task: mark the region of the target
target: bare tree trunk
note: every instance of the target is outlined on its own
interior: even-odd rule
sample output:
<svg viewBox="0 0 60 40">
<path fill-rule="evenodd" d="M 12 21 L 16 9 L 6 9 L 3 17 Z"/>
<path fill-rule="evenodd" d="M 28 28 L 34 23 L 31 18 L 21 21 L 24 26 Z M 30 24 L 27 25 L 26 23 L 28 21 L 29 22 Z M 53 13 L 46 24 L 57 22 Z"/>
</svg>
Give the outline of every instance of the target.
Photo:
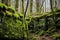
<svg viewBox="0 0 60 40">
<path fill-rule="evenodd" d="M 45 2 L 45 13 L 46 11 L 46 0 Z"/>
<path fill-rule="evenodd" d="M 24 0 L 20 0 L 22 1 L 22 13 L 24 13 Z"/>
<path fill-rule="evenodd" d="M 26 13 L 28 8 L 29 0 L 27 0 L 26 11 L 25 9 L 24 17 L 25 19 Z"/>
<path fill-rule="evenodd" d="M 39 9 L 41 9 L 39 10 L 41 14 L 41 10 L 43 10 L 42 8 L 45 1 L 46 0 L 42 0 L 44 1 L 40 1 L 42 2 Z"/>
<path fill-rule="evenodd" d="M 5 0 L 5 3 L 7 6 L 11 6 L 11 3 L 10 5 L 11 1 L 12 0 Z"/>
<path fill-rule="evenodd" d="M 2 0 L 0 0 L 1 3 Z"/>
<path fill-rule="evenodd" d="M 10 0 L 1 0 L 2 2 L 3 3 L 8 6 L 10 6 Z"/>
<path fill-rule="evenodd" d="M 14 0 L 16 1 L 15 6 L 15 7 L 18 12 L 18 1 L 20 0 Z"/>
<path fill-rule="evenodd" d="M 12 0 L 11 1 L 11 3 L 12 4 L 10 4 L 12 8 L 15 8 L 15 0 L 12 1 Z"/>
<path fill-rule="evenodd" d="M 36 0 L 36 11 L 39 12 L 39 0 Z"/>
<path fill-rule="evenodd" d="M 0 0 L 2 1 L 3 4 L 4 2 L 4 0 Z"/>
<path fill-rule="evenodd" d="M 53 11 L 52 0 L 50 0 L 50 5 L 51 9 L 50 7 L 52 13 Z"/>
<path fill-rule="evenodd" d="M 30 0 L 30 13 L 32 13 L 32 10 L 33 0 Z"/>
<path fill-rule="evenodd" d="M 21 0 L 19 0 L 18 5 L 18 13 L 21 13 L 23 11 L 21 10 L 22 8 L 21 4 L 22 6 L 21 2 L 22 4 Z"/>
<path fill-rule="evenodd" d="M 53 17 L 54 26 L 55 32 L 56 30 L 56 14 L 55 16 L 52 4 L 52 0 L 50 0 L 51 11 L 53 15 L 52 19 Z"/>
</svg>

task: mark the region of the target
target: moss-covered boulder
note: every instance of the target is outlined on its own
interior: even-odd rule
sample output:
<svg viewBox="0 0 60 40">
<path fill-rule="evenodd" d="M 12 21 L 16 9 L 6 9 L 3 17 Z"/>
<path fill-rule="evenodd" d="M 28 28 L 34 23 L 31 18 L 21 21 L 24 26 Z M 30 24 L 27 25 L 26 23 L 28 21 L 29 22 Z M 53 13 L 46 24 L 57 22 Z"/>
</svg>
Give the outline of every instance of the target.
<svg viewBox="0 0 60 40">
<path fill-rule="evenodd" d="M 0 4 L 0 38 L 6 37 L 7 38 L 17 38 L 15 39 L 23 37 L 23 30 L 24 32 L 23 27 L 23 16 L 16 11 L 14 11 L 16 10 L 12 8 L 5 5 L 1 3 Z"/>
</svg>

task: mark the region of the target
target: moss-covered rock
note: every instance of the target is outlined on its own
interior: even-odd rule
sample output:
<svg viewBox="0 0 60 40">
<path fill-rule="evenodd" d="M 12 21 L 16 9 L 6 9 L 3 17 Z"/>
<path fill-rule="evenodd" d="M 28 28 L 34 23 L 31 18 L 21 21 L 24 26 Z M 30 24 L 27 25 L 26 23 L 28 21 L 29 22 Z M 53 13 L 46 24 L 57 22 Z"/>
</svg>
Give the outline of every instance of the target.
<svg viewBox="0 0 60 40">
<path fill-rule="evenodd" d="M 19 12 L 15 11 L 16 10 L 12 8 L 5 5 L 1 3 L 0 4 L 0 35 L 2 35 L 4 36 L 0 36 L 0 37 L 13 38 L 17 38 L 15 39 L 23 37 L 23 16 L 17 13 Z M 26 36 L 26 35 L 25 34 L 25 36 Z"/>
<path fill-rule="evenodd" d="M 57 29 L 55 28 L 60 26 L 60 15 L 59 17 L 60 13 L 60 10 L 55 10 L 57 11 L 52 12 L 54 13 L 50 12 L 45 14 L 38 17 L 36 16 L 37 17 L 32 17 L 31 21 L 28 26 L 30 31 L 31 29 L 33 32 L 33 29 L 35 33 L 38 31 L 40 31 L 41 28 L 43 30 L 47 33 L 51 34 Z M 40 32 L 38 32 L 38 33 L 39 33 Z"/>
</svg>

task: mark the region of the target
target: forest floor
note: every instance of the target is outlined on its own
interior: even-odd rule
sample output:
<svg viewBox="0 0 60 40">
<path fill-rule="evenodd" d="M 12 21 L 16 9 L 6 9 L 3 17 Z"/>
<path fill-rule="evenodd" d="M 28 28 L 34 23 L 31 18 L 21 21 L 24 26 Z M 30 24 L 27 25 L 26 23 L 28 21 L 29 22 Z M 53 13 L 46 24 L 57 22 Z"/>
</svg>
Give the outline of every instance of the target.
<svg viewBox="0 0 60 40">
<path fill-rule="evenodd" d="M 37 34 L 32 33 L 30 34 L 31 38 L 28 40 L 56 40 L 50 35 L 48 34 L 44 34 L 46 35 L 41 36 Z M 59 30 L 55 32 L 53 33 L 55 34 L 60 34 L 60 30 Z M 55 39 L 57 40 L 60 40 L 60 38 L 59 39 Z M 32 38 L 34 39 L 31 39 Z"/>
</svg>

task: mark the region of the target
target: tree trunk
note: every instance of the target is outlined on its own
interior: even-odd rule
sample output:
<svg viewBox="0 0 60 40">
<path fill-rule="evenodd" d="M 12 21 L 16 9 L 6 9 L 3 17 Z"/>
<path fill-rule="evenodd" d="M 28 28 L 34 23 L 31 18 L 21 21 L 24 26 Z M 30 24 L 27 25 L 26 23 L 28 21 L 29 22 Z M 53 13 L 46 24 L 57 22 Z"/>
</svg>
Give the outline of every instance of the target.
<svg viewBox="0 0 60 40">
<path fill-rule="evenodd" d="M 2 0 L 0 0 L 1 3 Z"/>
<path fill-rule="evenodd" d="M 15 7 L 18 12 L 18 1 L 20 0 L 14 0 L 16 1 L 15 6 Z"/>
<path fill-rule="evenodd" d="M 50 0 L 50 7 L 52 13 L 53 11 L 52 0 Z"/>
<path fill-rule="evenodd" d="M 22 12 L 24 15 L 24 0 L 20 0 L 22 1 Z"/>
<path fill-rule="evenodd" d="M 39 0 L 36 0 L 36 11 L 39 12 Z"/>
<path fill-rule="evenodd" d="M 30 13 L 32 13 L 32 10 L 33 0 L 30 0 Z"/>
<path fill-rule="evenodd" d="M 29 0 L 27 0 L 26 11 L 25 9 L 24 15 L 24 19 L 26 15 L 26 13 L 28 8 Z"/>
<path fill-rule="evenodd" d="M 11 1 L 11 3 L 12 4 L 10 4 L 12 8 L 15 8 L 15 0 L 12 1 L 12 0 Z"/>
<path fill-rule="evenodd" d="M 54 26 L 55 32 L 56 30 L 56 14 L 55 16 L 52 4 L 52 0 L 50 0 L 51 11 L 53 15 L 52 19 L 53 17 Z"/>
<path fill-rule="evenodd" d="M 2 3 L 6 4 L 4 5 L 10 6 L 10 0 L 2 0 Z"/>
<path fill-rule="evenodd" d="M 21 4 L 22 6 L 21 2 L 22 4 L 21 0 L 19 0 L 18 5 L 18 13 L 21 13 L 23 11 L 21 10 L 22 8 Z"/>
</svg>

